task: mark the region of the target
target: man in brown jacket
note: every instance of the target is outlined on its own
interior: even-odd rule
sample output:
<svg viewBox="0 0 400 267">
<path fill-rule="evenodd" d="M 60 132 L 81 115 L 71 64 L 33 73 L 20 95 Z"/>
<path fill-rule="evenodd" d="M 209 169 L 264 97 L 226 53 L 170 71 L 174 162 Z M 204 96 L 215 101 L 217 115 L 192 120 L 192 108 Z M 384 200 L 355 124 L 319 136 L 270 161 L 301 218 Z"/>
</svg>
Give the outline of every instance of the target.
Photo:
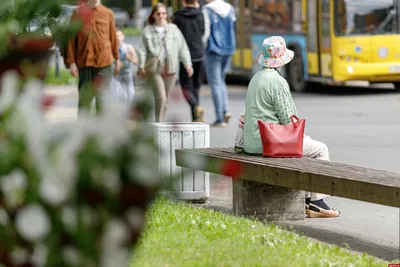
<svg viewBox="0 0 400 267">
<path fill-rule="evenodd" d="M 118 74 L 120 66 L 119 59 L 118 43 L 116 37 L 116 29 L 114 15 L 112 10 L 102 5 L 100 0 L 90 0 L 79 6 L 73 13 L 70 21 L 78 20 L 83 23 L 81 30 L 68 42 L 66 62 L 70 65 L 70 74 L 75 77 L 79 76 L 78 90 L 79 92 L 79 98 L 78 107 L 80 111 L 83 108 L 89 110 L 94 96 L 96 100 L 96 110 L 99 111 L 101 101 L 100 96 L 102 88 L 109 87 L 113 74 L 112 66 L 115 58 L 115 63 L 114 75 Z"/>
</svg>

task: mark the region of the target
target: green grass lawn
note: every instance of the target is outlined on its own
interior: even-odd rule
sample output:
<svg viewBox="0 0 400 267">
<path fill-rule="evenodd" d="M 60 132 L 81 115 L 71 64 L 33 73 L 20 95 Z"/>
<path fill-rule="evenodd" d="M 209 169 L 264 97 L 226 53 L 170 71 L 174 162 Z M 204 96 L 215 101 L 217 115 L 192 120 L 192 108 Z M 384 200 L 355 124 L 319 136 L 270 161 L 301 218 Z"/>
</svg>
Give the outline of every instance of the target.
<svg viewBox="0 0 400 267">
<path fill-rule="evenodd" d="M 194 208 L 184 203 L 174 203 L 163 198 L 159 198 L 155 203 L 148 214 L 148 224 L 142 239 L 136 249 L 131 266 L 149 267 L 164 266 L 172 267 L 181 266 L 262 266 L 380 266 L 389 266 L 387 262 L 366 254 L 362 255 L 350 252 L 338 247 L 313 241 L 303 236 L 290 232 L 271 224 L 265 224 L 255 220 L 247 219 L 200 208 Z"/>
<path fill-rule="evenodd" d="M 137 28 L 129 27 L 125 28 L 123 28 L 122 31 L 123 32 L 125 36 L 139 36 L 142 32 L 142 30 Z"/>
<path fill-rule="evenodd" d="M 70 74 L 68 69 L 64 68 L 60 68 L 60 73 L 59 77 L 56 77 L 55 73 L 55 69 L 53 66 L 51 69 L 50 67 L 45 81 L 45 83 L 48 85 L 72 85 L 77 84 L 77 78 L 72 77 Z"/>
</svg>

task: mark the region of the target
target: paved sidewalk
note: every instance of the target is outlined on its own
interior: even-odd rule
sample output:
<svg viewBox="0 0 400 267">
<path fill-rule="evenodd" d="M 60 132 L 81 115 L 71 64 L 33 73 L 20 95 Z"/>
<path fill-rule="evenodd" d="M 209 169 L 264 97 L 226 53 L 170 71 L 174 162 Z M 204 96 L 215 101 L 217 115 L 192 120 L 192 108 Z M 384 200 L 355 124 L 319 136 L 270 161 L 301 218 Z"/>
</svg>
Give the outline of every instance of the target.
<svg viewBox="0 0 400 267">
<path fill-rule="evenodd" d="M 46 114 L 46 118 L 51 122 L 60 122 L 73 120 L 77 118 L 77 108 L 76 104 L 78 97 L 78 93 L 76 85 L 55 85 L 51 86 L 46 86 L 44 90 L 46 95 L 52 95 L 56 97 L 56 103 Z M 184 101 L 180 86 L 178 84 L 170 94 L 171 102 L 173 98 L 174 100 L 179 99 Z M 238 95 L 242 95 L 245 87 L 241 86 L 229 86 L 229 92 L 230 96 Z M 204 97 L 211 97 L 211 91 L 208 85 L 203 85 L 200 91 L 200 95 Z M 142 81 L 136 81 L 136 93 L 138 93 L 142 90 L 148 89 L 144 86 Z"/>
<path fill-rule="evenodd" d="M 78 96 L 78 94 L 76 86 L 64 85 L 66 86 L 48 86 L 44 89 L 46 95 L 51 95 L 56 97 L 56 102 L 54 106 L 50 110 L 46 112 L 45 118 L 51 123 L 64 122 L 73 120 L 77 118 L 77 109 L 76 104 L 71 106 L 72 105 L 65 105 L 61 102 L 68 100 L 75 102 Z"/>
</svg>

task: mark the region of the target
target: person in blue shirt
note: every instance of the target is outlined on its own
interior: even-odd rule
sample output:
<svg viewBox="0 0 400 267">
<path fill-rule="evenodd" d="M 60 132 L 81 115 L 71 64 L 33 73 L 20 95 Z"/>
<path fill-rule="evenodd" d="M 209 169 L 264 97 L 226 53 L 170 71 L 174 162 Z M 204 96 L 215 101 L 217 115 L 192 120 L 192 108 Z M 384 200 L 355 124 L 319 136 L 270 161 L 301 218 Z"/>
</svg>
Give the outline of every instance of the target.
<svg viewBox="0 0 400 267">
<path fill-rule="evenodd" d="M 205 32 L 203 37 L 203 41 L 206 48 L 205 57 L 205 70 L 208 84 L 211 88 L 216 115 L 216 120 L 213 126 L 218 127 L 225 127 L 232 115 L 229 111 L 228 94 L 225 78 L 227 67 L 236 48 L 235 26 L 236 16 L 234 7 L 222 0 L 208 0 L 209 3 L 205 5 L 202 9 L 204 15 L 205 27 Z"/>
</svg>

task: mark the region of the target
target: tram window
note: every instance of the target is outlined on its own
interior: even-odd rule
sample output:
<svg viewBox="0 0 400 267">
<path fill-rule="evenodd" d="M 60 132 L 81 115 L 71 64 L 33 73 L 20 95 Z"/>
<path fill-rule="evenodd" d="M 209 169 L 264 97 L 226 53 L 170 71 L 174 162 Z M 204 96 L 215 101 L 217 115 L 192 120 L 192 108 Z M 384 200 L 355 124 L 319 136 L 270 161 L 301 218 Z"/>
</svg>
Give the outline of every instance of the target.
<svg viewBox="0 0 400 267">
<path fill-rule="evenodd" d="M 341 35 L 384 34 L 397 33 L 397 12 L 394 3 L 395 0 L 381 0 L 373 4 L 369 4 L 368 2 L 360 3 L 360 1 L 350 0 L 341 0 L 336 2 L 335 3 L 335 17 L 337 18 L 335 22 L 335 30 L 336 34 Z"/>
<path fill-rule="evenodd" d="M 308 24 L 307 22 L 308 27 L 307 32 L 308 32 L 308 36 L 309 38 L 307 39 L 308 43 L 308 50 L 311 52 L 316 52 L 318 51 L 317 46 L 318 48 L 318 36 L 317 19 L 317 15 L 316 11 L 317 7 L 317 1 L 320 1 L 318 0 L 309 0 L 309 2 L 307 6 L 307 18 Z"/>
<path fill-rule="evenodd" d="M 252 15 L 253 13 L 252 19 L 253 31 L 258 32 L 268 31 L 268 26 L 271 22 L 270 20 L 266 15 L 266 13 L 264 7 L 264 1 L 262 0 L 253 0 L 253 7 L 252 5 L 253 10 Z"/>
<path fill-rule="evenodd" d="M 302 21 L 301 17 L 302 13 L 302 4 L 301 0 L 294 0 L 292 4 L 292 9 L 291 7 L 292 13 L 292 21 L 293 19 L 292 25 L 292 29 L 290 29 L 294 32 L 302 32 Z"/>
<path fill-rule="evenodd" d="M 292 0 L 253 0 L 253 11 L 252 15 L 253 19 L 253 31 L 268 32 L 272 32 L 285 33 L 291 31 L 293 27 L 292 18 L 293 6 L 295 5 Z"/>
<path fill-rule="evenodd" d="M 330 18 L 330 1 L 328 0 L 322 0 L 322 48 L 324 52 L 330 52 L 331 46 L 331 40 L 330 33 L 331 35 Z"/>
</svg>

